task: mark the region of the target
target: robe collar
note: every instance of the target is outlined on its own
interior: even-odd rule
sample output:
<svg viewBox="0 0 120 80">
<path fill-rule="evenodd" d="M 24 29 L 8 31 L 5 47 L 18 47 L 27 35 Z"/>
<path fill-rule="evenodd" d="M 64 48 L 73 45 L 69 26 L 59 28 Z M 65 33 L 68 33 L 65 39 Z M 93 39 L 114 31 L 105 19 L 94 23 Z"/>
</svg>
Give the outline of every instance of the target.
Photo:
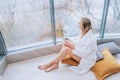
<svg viewBox="0 0 120 80">
<path fill-rule="evenodd" d="M 91 29 L 80 39 L 88 39 L 93 36 L 93 33 Z"/>
</svg>

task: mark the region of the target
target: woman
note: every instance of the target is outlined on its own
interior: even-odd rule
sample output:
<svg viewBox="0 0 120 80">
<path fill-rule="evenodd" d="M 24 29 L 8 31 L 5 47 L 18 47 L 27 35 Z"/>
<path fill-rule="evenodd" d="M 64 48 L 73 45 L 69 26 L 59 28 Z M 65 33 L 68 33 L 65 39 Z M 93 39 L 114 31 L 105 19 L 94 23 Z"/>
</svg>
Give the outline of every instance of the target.
<svg viewBox="0 0 120 80">
<path fill-rule="evenodd" d="M 52 71 L 50 70 L 57 69 L 59 66 L 59 62 L 65 58 L 68 53 L 72 58 L 78 62 L 79 62 L 79 65 L 77 66 L 70 66 L 69 68 L 74 71 L 81 74 L 88 72 L 92 66 L 96 63 L 96 59 L 97 57 L 95 53 L 96 53 L 97 49 L 96 39 L 94 38 L 94 34 L 93 34 L 90 20 L 86 18 L 82 18 L 82 19 L 79 24 L 79 27 L 81 31 L 81 36 L 78 36 L 77 40 L 74 42 L 73 42 L 69 40 L 65 40 L 63 44 L 62 48 L 58 55 L 57 55 L 55 59 L 54 59 L 48 63 L 44 65 L 39 66 L 37 67 L 41 70 L 45 70 L 47 72 Z"/>
</svg>

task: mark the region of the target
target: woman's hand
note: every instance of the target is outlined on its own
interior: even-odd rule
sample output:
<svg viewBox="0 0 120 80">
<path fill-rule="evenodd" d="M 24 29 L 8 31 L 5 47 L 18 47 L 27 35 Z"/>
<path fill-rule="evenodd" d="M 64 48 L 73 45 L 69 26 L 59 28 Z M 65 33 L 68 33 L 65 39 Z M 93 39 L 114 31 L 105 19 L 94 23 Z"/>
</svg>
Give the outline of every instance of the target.
<svg viewBox="0 0 120 80">
<path fill-rule="evenodd" d="M 68 40 L 65 40 L 64 43 L 64 45 L 72 49 L 75 49 L 75 45 L 72 41 Z"/>
</svg>

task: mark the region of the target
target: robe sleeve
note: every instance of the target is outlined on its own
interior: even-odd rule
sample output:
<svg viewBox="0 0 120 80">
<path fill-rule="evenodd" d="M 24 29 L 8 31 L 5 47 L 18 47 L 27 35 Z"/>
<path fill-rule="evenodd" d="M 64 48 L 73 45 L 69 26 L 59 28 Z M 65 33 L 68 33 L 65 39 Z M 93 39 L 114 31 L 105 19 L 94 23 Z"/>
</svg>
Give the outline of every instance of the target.
<svg viewBox="0 0 120 80">
<path fill-rule="evenodd" d="M 96 45 L 95 47 L 96 43 L 95 40 L 92 38 L 90 39 L 83 43 L 85 44 L 81 45 L 76 45 L 74 52 L 77 56 L 82 57 L 86 57 L 95 52 L 93 51 L 96 51 Z M 80 41 L 79 44 L 81 44 Z"/>
</svg>

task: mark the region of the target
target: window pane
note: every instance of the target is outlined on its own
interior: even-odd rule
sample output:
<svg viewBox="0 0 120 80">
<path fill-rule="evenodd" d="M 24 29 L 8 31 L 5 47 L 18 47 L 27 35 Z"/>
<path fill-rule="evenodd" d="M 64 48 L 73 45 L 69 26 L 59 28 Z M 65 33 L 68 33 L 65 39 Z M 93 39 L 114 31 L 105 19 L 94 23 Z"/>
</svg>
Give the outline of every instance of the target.
<svg viewBox="0 0 120 80">
<path fill-rule="evenodd" d="M 0 56 L 6 54 L 7 50 L 6 52 L 6 49 L 3 38 L 1 32 L 0 33 Z"/>
<path fill-rule="evenodd" d="M 4 37 L 5 41 L 7 47 L 13 47 L 18 46 L 25 45 L 41 41 L 44 41 L 51 40 L 51 28 L 50 17 L 49 0 L 0 0 L 0 29 Z"/>
<path fill-rule="evenodd" d="M 105 35 L 106 37 L 106 35 L 109 36 L 114 36 L 119 34 L 120 32 L 120 0 L 110 0 L 110 3 L 108 13 L 106 24 Z"/>
<path fill-rule="evenodd" d="M 75 36 L 79 34 L 79 29 L 78 24 L 81 19 L 81 18 L 86 17 L 90 19 L 92 23 L 93 29 L 96 34 L 99 33 L 101 24 L 102 15 L 104 3 L 104 0 L 54 0 L 55 2 L 54 1 L 55 7 L 55 11 L 56 27 L 56 36 L 59 37 L 71 36 Z"/>
</svg>

